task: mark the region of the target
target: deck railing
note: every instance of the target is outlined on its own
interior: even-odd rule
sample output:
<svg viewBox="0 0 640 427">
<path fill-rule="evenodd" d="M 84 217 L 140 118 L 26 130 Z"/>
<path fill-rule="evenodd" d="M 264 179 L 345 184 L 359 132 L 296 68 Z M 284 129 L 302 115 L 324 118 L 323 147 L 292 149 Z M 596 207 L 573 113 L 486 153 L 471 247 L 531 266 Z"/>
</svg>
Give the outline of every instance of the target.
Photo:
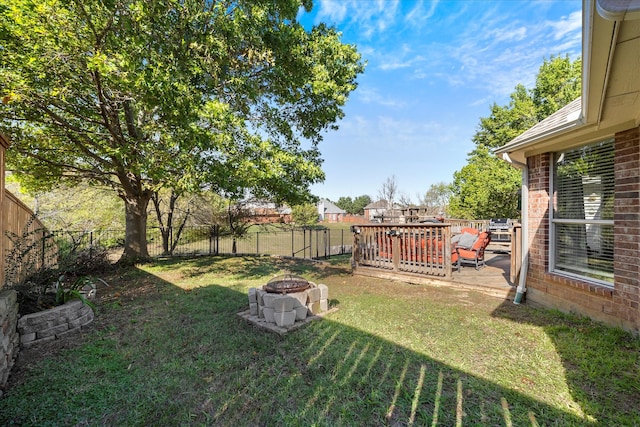
<svg viewBox="0 0 640 427">
<path fill-rule="evenodd" d="M 354 239 L 353 262 L 354 268 L 369 268 L 399 272 L 412 273 L 440 278 L 451 279 L 452 272 L 451 257 L 451 225 L 446 223 L 442 224 L 434 223 L 424 223 L 422 224 L 370 224 L 353 226 Z"/>
</svg>

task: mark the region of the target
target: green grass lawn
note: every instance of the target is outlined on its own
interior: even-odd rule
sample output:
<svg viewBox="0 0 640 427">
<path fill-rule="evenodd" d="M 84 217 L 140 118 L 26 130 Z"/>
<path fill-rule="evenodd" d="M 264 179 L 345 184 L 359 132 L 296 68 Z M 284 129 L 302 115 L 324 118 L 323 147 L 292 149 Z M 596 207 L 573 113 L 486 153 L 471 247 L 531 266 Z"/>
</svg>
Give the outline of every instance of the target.
<svg viewBox="0 0 640 427">
<path fill-rule="evenodd" d="M 100 289 L 96 320 L 86 331 L 66 341 L 24 349 L 0 404 L 0 425 L 103 425 L 354 426 L 455 425 L 502 426 L 571 425 L 640 426 L 640 341 L 625 332 L 580 318 L 445 287 L 422 286 L 350 275 L 346 258 L 323 264 L 264 257 L 237 257 L 163 261 L 117 272 L 104 279 L 112 286 Z M 247 289 L 261 285 L 275 275 L 290 271 L 329 286 L 331 305 L 339 309 L 322 319 L 283 337 L 254 328 L 236 315 L 248 308 Z"/>
</svg>

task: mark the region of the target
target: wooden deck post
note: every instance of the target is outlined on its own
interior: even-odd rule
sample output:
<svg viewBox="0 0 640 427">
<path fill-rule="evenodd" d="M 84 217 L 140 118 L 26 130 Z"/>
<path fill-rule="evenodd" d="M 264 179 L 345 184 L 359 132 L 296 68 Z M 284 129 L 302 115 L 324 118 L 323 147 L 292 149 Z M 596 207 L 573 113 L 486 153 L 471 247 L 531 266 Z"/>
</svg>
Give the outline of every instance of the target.
<svg viewBox="0 0 640 427">
<path fill-rule="evenodd" d="M 400 259 L 400 249 L 401 251 L 400 244 L 400 240 L 399 236 L 397 234 L 393 235 L 391 240 L 392 244 L 392 256 L 393 270 L 395 271 L 399 271 Z"/>
</svg>

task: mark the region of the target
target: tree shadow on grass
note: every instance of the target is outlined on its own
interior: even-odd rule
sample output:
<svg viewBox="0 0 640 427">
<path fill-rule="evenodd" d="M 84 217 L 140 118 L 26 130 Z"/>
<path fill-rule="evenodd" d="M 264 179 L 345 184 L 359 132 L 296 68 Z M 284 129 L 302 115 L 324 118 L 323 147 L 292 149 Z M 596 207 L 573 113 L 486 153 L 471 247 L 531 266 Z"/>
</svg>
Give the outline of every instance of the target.
<svg viewBox="0 0 640 427">
<path fill-rule="evenodd" d="M 336 264 L 329 262 L 304 259 L 296 259 L 283 257 L 257 256 L 248 255 L 244 256 L 226 256 L 204 257 L 189 259 L 167 259 L 155 264 L 162 266 L 162 270 L 169 270 L 178 265 L 182 267 L 190 266 L 182 272 L 184 276 L 192 278 L 218 273 L 233 276 L 239 279 L 247 279 L 268 278 L 278 274 L 288 273 L 300 275 L 312 275 L 316 279 L 343 274 L 350 274 L 350 268 L 345 267 L 344 263 Z"/>
<path fill-rule="evenodd" d="M 124 287 L 112 286 L 99 304 L 96 326 L 85 335 L 83 343 L 26 368 L 21 383 L 14 386 L 0 402 L 0 424 L 33 425 L 279 425 L 530 425 L 590 425 L 585 419 L 514 390 L 452 367 L 448 364 L 361 330 L 333 321 L 329 317 L 282 337 L 257 329 L 236 315 L 249 304 L 242 286 L 230 287 L 216 282 L 188 291 L 151 274 L 137 271 L 125 277 Z M 244 270 L 245 277 L 263 274 L 265 266 L 259 263 Z M 216 268 L 203 260 L 196 260 L 192 268 Z M 124 288 L 141 288 L 145 292 L 122 294 Z"/>
<path fill-rule="evenodd" d="M 621 329 L 610 327 L 587 318 L 546 309 L 514 304 L 510 301 L 505 301 L 492 312 L 495 317 L 541 328 L 552 343 L 564 366 L 566 382 L 574 400 L 588 417 L 595 420 L 608 419 L 603 425 L 640 425 L 640 339 Z"/>
</svg>

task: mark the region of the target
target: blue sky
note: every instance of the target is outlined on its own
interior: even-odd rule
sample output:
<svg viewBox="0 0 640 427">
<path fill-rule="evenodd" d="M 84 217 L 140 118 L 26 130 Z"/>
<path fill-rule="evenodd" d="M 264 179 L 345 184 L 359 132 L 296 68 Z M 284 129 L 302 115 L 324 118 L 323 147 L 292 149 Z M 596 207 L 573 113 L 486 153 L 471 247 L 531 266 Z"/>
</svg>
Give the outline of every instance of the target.
<svg viewBox="0 0 640 427">
<path fill-rule="evenodd" d="M 366 194 L 377 200 L 379 192 L 387 178 L 394 176 L 400 192 L 415 202 L 436 182 L 452 182 L 454 173 L 466 164 L 467 154 L 475 147 L 471 141 L 481 118 L 490 115 L 490 104 L 506 105 L 516 85 L 520 83 L 529 88 L 534 87 L 535 75 L 546 57 L 569 54 L 573 60 L 581 55 L 581 0 L 540 1 L 496 0 L 489 1 L 473 0 L 315 0 L 312 14 L 299 17 L 303 23 L 324 22 L 335 26 L 343 35 L 343 42 L 356 45 L 367 64 L 366 70 L 358 79 L 358 85 L 344 109 L 345 117 L 339 123 L 340 129 L 326 134 L 320 148 L 324 160 L 325 182 L 311 187 L 313 194 L 336 201 L 342 196 L 355 197 Z"/>
</svg>

